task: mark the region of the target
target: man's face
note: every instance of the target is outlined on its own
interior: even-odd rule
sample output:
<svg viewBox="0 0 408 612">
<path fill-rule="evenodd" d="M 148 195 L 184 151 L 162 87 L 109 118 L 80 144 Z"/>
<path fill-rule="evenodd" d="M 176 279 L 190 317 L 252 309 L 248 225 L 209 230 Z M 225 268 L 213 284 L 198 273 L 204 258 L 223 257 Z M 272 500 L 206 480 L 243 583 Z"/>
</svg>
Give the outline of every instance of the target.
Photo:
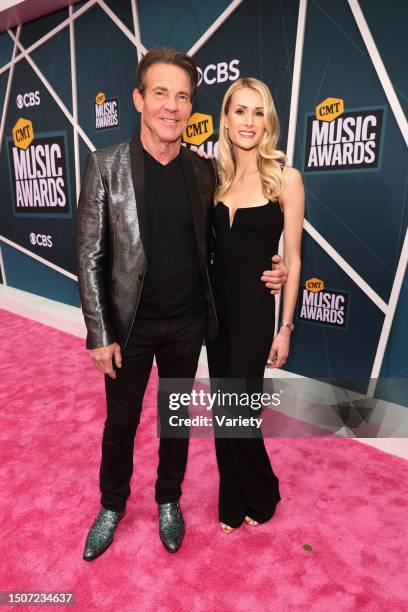
<svg viewBox="0 0 408 612">
<path fill-rule="evenodd" d="M 170 143 L 180 140 L 191 113 L 192 105 L 190 92 L 191 88 L 190 78 L 186 71 L 175 65 L 162 63 L 157 63 L 149 67 L 145 75 L 145 90 L 143 98 L 139 90 L 135 89 L 133 96 L 135 107 L 141 114 L 141 133 L 148 134 L 157 143 Z"/>
</svg>

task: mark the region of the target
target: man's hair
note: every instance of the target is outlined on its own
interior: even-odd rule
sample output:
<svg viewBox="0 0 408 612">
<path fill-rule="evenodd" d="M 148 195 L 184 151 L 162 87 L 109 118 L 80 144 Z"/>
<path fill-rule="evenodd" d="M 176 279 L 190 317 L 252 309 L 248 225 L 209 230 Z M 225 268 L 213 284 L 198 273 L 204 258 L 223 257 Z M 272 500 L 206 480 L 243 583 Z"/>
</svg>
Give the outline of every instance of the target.
<svg viewBox="0 0 408 612">
<path fill-rule="evenodd" d="M 145 75 L 150 66 L 159 63 L 171 64 L 179 67 L 185 71 L 189 77 L 191 85 L 191 98 L 192 100 L 196 92 L 198 81 L 198 76 L 197 67 L 194 60 L 189 56 L 183 52 L 173 48 L 165 47 L 157 47 L 150 50 L 142 58 L 138 65 L 136 76 L 136 87 L 143 97 L 146 88 Z"/>
</svg>

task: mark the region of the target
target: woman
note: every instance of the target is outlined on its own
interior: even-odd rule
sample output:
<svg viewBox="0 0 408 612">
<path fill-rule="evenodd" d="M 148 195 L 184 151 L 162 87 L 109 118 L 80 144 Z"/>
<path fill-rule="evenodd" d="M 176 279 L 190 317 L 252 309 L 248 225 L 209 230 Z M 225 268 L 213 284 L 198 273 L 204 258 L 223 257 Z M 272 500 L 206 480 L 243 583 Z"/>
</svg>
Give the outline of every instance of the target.
<svg viewBox="0 0 408 612">
<path fill-rule="evenodd" d="M 211 271 L 216 309 L 219 317 L 219 335 L 215 342 L 206 342 L 211 381 L 222 379 L 239 384 L 244 380 L 246 392 L 261 391 L 265 367 L 281 367 L 287 358 L 300 274 L 300 251 L 304 209 L 304 190 L 300 172 L 286 165 L 286 155 L 275 148 L 279 138 L 279 122 L 270 91 L 264 83 L 254 78 L 241 78 L 232 84 L 225 94 L 221 110 L 218 167 L 219 181 L 215 196 L 214 227 L 216 238 L 215 256 Z M 219 500 L 219 519 L 224 533 L 230 533 L 244 521 L 249 525 L 257 525 L 271 518 L 280 499 L 279 482 L 271 467 L 262 436 L 252 428 L 239 438 L 217 431 L 215 440 L 217 459 L 220 475 Z M 289 271 L 284 291 L 283 321 L 274 339 L 275 315 L 275 298 L 259 279 L 263 271 L 269 267 L 271 254 L 278 252 L 278 242 L 284 229 L 284 258 Z M 243 411 L 237 404 L 232 410 Z"/>
</svg>

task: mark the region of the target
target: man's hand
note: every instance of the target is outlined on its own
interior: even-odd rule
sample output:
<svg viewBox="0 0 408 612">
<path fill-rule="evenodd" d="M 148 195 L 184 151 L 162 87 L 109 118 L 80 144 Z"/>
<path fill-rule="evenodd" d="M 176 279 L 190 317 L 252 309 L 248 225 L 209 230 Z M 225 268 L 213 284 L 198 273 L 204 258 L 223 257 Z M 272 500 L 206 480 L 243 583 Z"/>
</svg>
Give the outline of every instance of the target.
<svg viewBox="0 0 408 612">
<path fill-rule="evenodd" d="M 116 372 L 113 368 L 112 362 L 112 358 L 114 358 L 116 367 L 121 367 L 122 363 L 121 352 L 120 345 L 116 342 L 100 348 L 91 349 L 90 356 L 96 367 L 103 373 L 109 376 L 113 379 L 116 379 Z"/>
<path fill-rule="evenodd" d="M 261 277 L 261 281 L 263 281 L 268 289 L 271 289 L 271 294 L 278 294 L 282 287 L 286 283 L 288 276 L 288 269 L 285 264 L 283 260 L 279 255 L 274 255 L 272 258 L 272 270 L 264 271 Z"/>
</svg>

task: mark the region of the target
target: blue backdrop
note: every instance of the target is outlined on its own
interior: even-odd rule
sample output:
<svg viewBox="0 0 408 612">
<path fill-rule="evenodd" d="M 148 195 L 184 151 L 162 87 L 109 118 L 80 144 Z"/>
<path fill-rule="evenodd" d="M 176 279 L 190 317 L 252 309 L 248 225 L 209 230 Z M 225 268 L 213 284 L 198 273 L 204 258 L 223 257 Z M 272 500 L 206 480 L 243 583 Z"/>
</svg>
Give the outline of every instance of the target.
<svg viewBox="0 0 408 612">
<path fill-rule="evenodd" d="M 408 5 L 405 1 L 360 0 L 361 15 L 355 8 L 356 2 L 341 0 L 300 1 L 296 0 L 191 1 L 175 0 L 90 0 L 34 21 L 0 35 L 0 99 L 3 110 L 0 161 L 1 198 L 0 221 L 1 283 L 79 307 L 74 251 L 74 229 L 78 189 L 86 155 L 90 150 L 128 139 L 138 129 L 138 118 L 131 99 L 138 58 L 151 46 L 170 45 L 191 53 L 199 64 L 201 80 L 193 112 L 212 116 L 214 130 L 204 136 L 203 149 L 216 151 L 220 103 L 225 90 L 238 76 L 256 76 L 270 86 L 281 120 L 281 148 L 290 151 L 294 165 L 303 172 L 306 191 L 306 220 L 302 249 L 302 276 L 291 353 L 286 369 L 309 377 L 382 377 L 396 380 L 384 397 L 406 404 L 399 382 L 408 378 L 408 282 L 407 269 L 408 245 L 403 247 L 408 225 L 406 153 L 408 94 L 407 45 L 404 25 L 408 22 Z M 45 173 L 37 159 L 54 142 L 57 165 L 48 164 Z M 110 103 L 106 125 L 97 125 L 98 97 Z M 50 205 L 58 183 L 64 204 Z M 362 127 L 364 117 L 371 117 L 365 133 Z"/>
</svg>

